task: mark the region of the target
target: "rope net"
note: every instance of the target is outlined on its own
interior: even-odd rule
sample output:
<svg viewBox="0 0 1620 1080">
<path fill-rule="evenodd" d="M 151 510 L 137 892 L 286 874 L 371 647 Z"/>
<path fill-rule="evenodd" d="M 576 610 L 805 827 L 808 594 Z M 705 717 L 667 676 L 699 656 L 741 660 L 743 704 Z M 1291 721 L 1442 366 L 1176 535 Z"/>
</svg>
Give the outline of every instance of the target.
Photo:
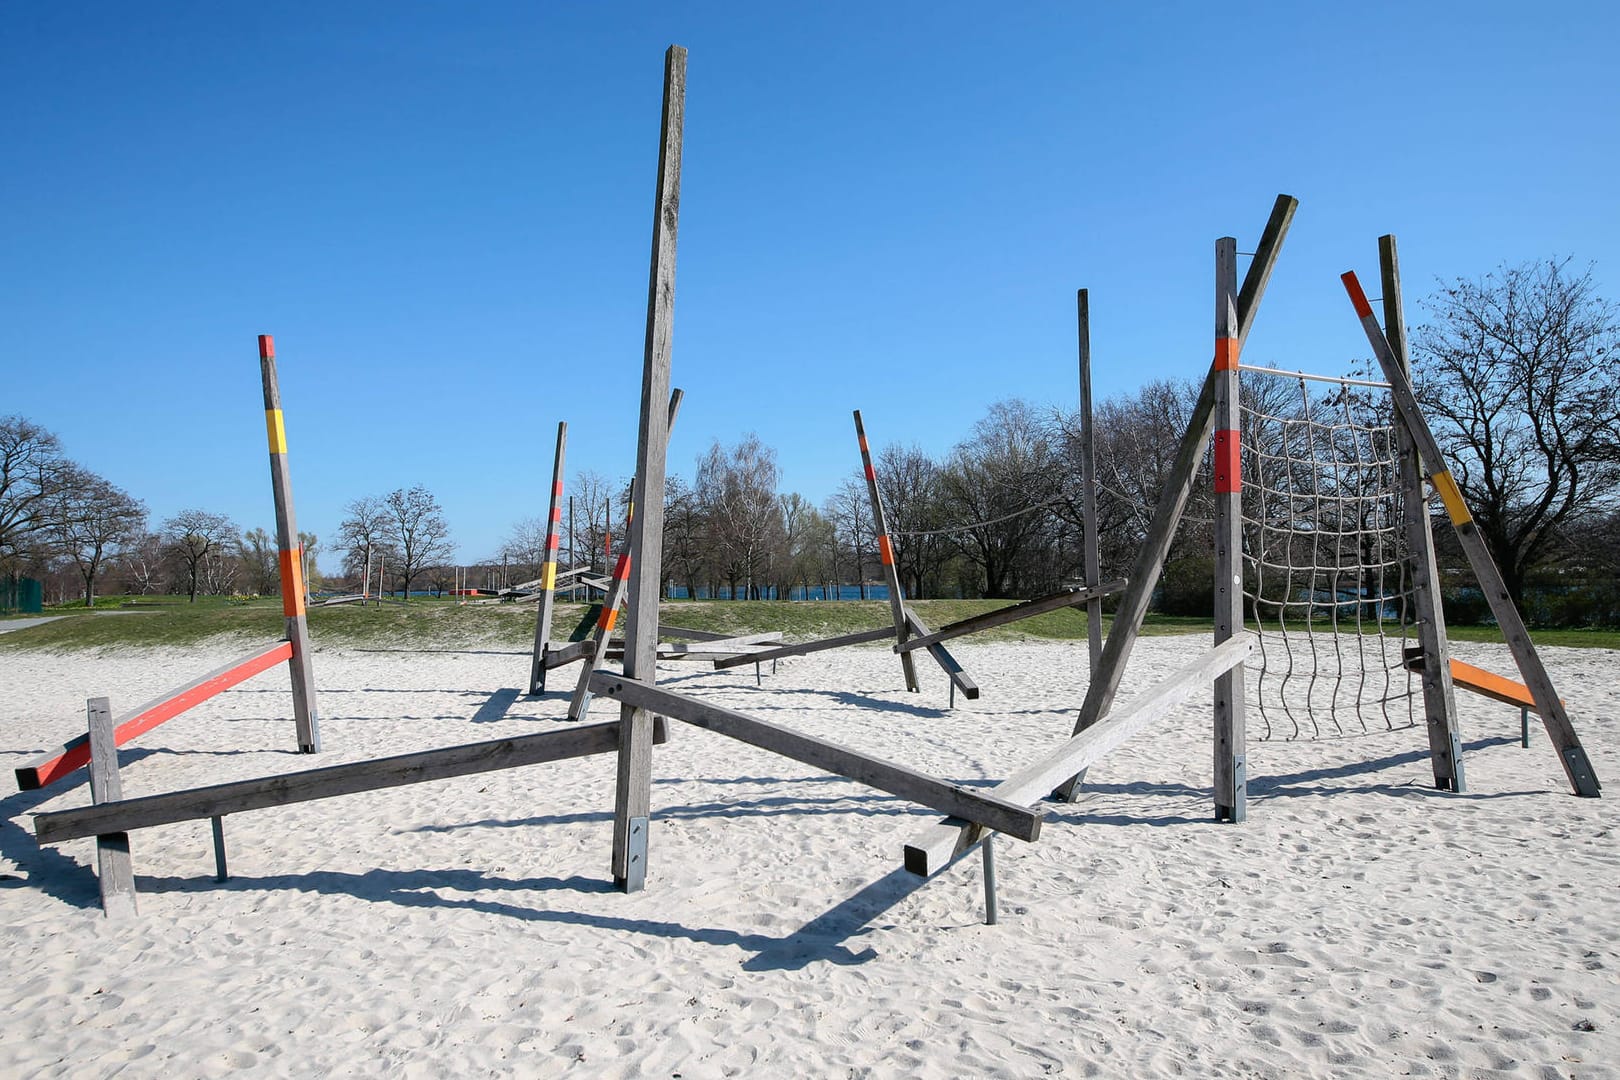
<svg viewBox="0 0 1620 1080">
<path fill-rule="evenodd" d="M 1262 740 L 1317 739 L 1360 735 L 1415 725 L 1420 717 L 1414 698 L 1420 681 L 1403 666 L 1402 649 L 1413 635 L 1413 580 L 1404 532 L 1398 453 L 1388 392 L 1348 381 L 1316 383 L 1245 371 L 1241 398 L 1243 575 L 1246 628 L 1258 637 L 1246 684 L 1252 737 Z"/>
</svg>

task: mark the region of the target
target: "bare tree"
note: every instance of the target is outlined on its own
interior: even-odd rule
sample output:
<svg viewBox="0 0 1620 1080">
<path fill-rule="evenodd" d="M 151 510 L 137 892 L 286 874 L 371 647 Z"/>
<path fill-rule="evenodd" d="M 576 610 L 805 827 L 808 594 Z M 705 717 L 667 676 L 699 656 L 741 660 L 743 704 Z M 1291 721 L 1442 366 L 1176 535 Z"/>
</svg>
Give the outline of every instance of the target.
<svg viewBox="0 0 1620 1080">
<path fill-rule="evenodd" d="M 138 591 L 142 596 L 161 589 L 164 584 L 165 545 L 162 537 L 153 533 L 143 531 L 123 546 L 117 560 L 126 590 Z"/>
<path fill-rule="evenodd" d="M 875 456 L 874 470 L 885 507 L 887 521 L 893 543 L 896 568 L 907 594 L 914 598 L 938 594 L 944 565 L 950 559 L 954 547 L 944 529 L 947 523 L 939 466 L 917 446 L 904 447 L 891 443 Z"/>
<path fill-rule="evenodd" d="M 746 595 L 756 596 L 769 577 L 771 556 L 783 528 L 776 496 L 779 474 L 774 450 L 762 443 L 756 434 L 750 433 L 727 451 L 716 441 L 700 461 L 696 481 L 697 496 L 710 526 L 712 540 L 724 560 L 734 599 L 738 580 L 744 581 Z"/>
<path fill-rule="evenodd" d="M 835 591 L 847 575 L 839 572 L 839 566 L 851 568 L 860 599 L 866 600 L 869 560 L 876 547 L 875 532 L 870 499 L 863 473 L 846 478 L 824 504 L 823 513 L 832 525 L 831 534 L 834 546 L 829 559 L 833 573 Z"/>
<path fill-rule="evenodd" d="M 276 539 L 263 528 L 255 528 L 242 535 L 239 545 L 239 555 L 249 588 L 257 595 L 277 595 L 280 590 L 279 551 Z"/>
<path fill-rule="evenodd" d="M 103 478 L 75 465 L 67 465 L 60 471 L 55 492 L 48 502 L 48 528 L 58 549 L 72 560 L 83 580 L 85 605 L 94 607 L 95 584 L 109 556 L 145 533 L 146 509 L 141 503 Z"/>
<path fill-rule="evenodd" d="M 377 556 L 385 556 L 390 564 L 396 561 L 391 544 L 390 515 L 384 501 L 371 495 L 353 500 L 345 507 L 346 517 L 339 523 L 339 543 L 343 551 L 343 564 L 345 571 L 357 578 L 364 573 L 369 565 L 376 565 Z"/>
<path fill-rule="evenodd" d="M 63 472 L 70 464 L 63 458 L 57 436 L 21 416 L 0 417 L 0 568 L 13 563 L 20 555 L 31 534 L 43 526 L 45 514 Z"/>
<path fill-rule="evenodd" d="M 199 509 L 187 509 L 164 522 L 164 534 L 170 551 L 177 561 L 187 580 L 190 601 L 194 603 L 199 590 L 199 582 L 211 580 L 218 589 L 227 575 L 223 574 L 225 548 L 236 540 L 240 530 L 227 516 Z"/>
<path fill-rule="evenodd" d="M 1434 320 L 1412 335 L 1418 398 L 1452 467 L 1452 472 L 1515 602 L 1522 602 L 1526 577 L 1556 551 L 1561 531 L 1585 516 L 1610 512 L 1620 503 L 1620 309 L 1597 295 L 1591 272 L 1567 273 L 1569 259 L 1501 267 L 1476 282 L 1460 278 L 1422 303 Z"/>
<path fill-rule="evenodd" d="M 613 502 L 617 487 L 599 472 L 587 470 L 575 473 L 574 486 L 574 504 L 579 514 L 578 524 L 583 527 L 583 535 L 577 535 L 574 540 L 585 544 L 584 552 L 570 552 L 577 563 L 582 557 L 593 574 L 599 572 L 605 564 L 606 537 L 613 528 Z"/>
<path fill-rule="evenodd" d="M 419 485 L 408 490 L 397 489 L 388 495 L 384 501 L 388 516 L 387 533 L 390 544 L 398 559 L 390 562 L 400 580 L 404 596 L 408 599 L 412 580 L 429 566 L 449 561 L 453 553 L 449 529 L 439 505 L 433 495 Z"/>
</svg>

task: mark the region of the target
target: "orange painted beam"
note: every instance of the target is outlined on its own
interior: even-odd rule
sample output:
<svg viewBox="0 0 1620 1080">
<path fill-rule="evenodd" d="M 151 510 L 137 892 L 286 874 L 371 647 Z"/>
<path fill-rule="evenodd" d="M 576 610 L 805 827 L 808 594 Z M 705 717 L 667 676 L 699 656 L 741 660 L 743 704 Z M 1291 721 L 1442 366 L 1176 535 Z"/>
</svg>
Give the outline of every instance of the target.
<svg viewBox="0 0 1620 1080">
<path fill-rule="evenodd" d="M 114 732 L 115 745 L 120 746 L 215 695 L 291 658 L 292 644 L 283 640 L 261 652 L 210 673 L 144 705 L 118 722 Z M 90 756 L 89 736 L 84 734 L 29 764 L 15 770 L 19 790 L 39 789 L 62 779 L 88 764 Z"/>
</svg>

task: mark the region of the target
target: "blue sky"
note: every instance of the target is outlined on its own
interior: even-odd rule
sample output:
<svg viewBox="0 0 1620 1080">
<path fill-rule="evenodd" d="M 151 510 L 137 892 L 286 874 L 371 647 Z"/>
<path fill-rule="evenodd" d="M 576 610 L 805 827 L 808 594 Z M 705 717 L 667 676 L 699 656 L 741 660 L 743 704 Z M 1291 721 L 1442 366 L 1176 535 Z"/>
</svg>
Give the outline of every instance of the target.
<svg viewBox="0 0 1620 1080">
<path fill-rule="evenodd" d="M 1097 395 L 1129 392 L 1152 378 L 1199 376 L 1211 354 L 1213 240 L 1229 233 L 1250 251 L 1277 192 L 1295 194 L 1302 205 L 1245 355 L 1252 362 L 1338 372 L 1366 346 L 1336 278 L 1346 268 L 1375 276 L 1377 235 L 1398 234 L 1410 304 L 1444 278 L 1554 254 L 1592 263 L 1607 294 L 1620 272 L 1620 98 L 1614 73 L 1620 17 L 1602 4 L 1257 5 L 923 4 L 14 4 L 0 8 L 0 221 L 0 414 L 20 413 L 57 432 L 71 455 L 147 502 L 155 522 L 192 505 L 230 514 L 244 528 L 273 525 L 254 335 L 275 334 L 300 527 L 333 538 L 346 501 L 422 482 L 440 497 L 466 562 L 490 555 L 517 520 L 543 514 L 556 421 L 570 421 L 570 467 L 622 478 L 633 469 L 662 62 L 670 42 L 691 50 L 674 339 L 674 383 L 687 391 L 669 465 L 686 476 L 707 445 L 755 431 L 778 451 L 784 486 L 819 502 L 858 464 L 849 410 L 862 408 L 874 443 L 907 442 L 943 454 L 1000 398 L 1069 405 L 1075 400 L 1074 289 L 1090 288 Z"/>
</svg>

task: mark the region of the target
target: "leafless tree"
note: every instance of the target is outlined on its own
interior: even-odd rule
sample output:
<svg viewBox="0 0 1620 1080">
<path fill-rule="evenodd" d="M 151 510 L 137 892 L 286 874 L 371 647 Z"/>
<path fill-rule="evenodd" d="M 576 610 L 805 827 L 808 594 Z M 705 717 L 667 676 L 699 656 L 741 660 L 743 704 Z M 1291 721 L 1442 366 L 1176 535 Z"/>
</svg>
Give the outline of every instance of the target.
<svg viewBox="0 0 1620 1080">
<path fill-rule="evenodd" d="M 263 528 L 255 528 L 243 534 L 239 544 L 239 555 L 248 588 L 257 595 L 277 595 L 280 589 L 279 552 L 276 539 Z"/>
<path fill-rule="evenodd" d="M 845 479 L 824 504 L 823 513 L 831 525 L 830 534 L 833 544 L 829 559 L 833 571 L 834 597 L 838 596 L 836 589 L 847 576 L 853 575 L 859 599 L 867 599 L 868 568 L 876 548 L 875 531 L 869 495 L 863 473 Z M 840 573 L 840 567 L 847 569 L 848 573 Z"/>
<path fill-rule="evenodd" d="M 1422 303 L 1434 321 L 1419 327 L 1411 337 L 1418 398 L 1452 467 L 1452 472 L 1515 601 L 1522 601 L 1527 575 L 1556 552 L 1561 532 L 1584 516 L 1607 513 L 1620 506 L 1620 311 L 1597 294 L 1591 271 L 1570 273 L 1568 260 L 1549 260 L 1501 267 L 1478 280 L 1458 279 Z"/>
<path fill-rule="evenodd" d="M 55 492 L 48 501 L 47 518 L 49 531 L 57 548 L 72 560 L 83 580 L 85 605 L 94 607 L 96 581 L 109 557 L 145 533 L 146 509 L 141 503 L 103 478 L 75 465 L 67 465 L 59 471 Z"/>
<path fill-rule="evenodd" d="M 874 470 L 883 499 L 894 551 L 895 564 L 907 596 L 922 597 L 936 594 L 940 587 L 943 568 L 955 549 L 950 537 L 944 530 L 948 522 L 943 496 L 940 467 L 917 446 L 905 447 L 892 444 L 883 448 L 874 458 Z"/>
<path fill-rule="evenodd" d="M 778 543 L 782 526 L 777 500 L 778 471 L 774 451 L 751 432 L 727 451 L 716 441 L 700 461 L 695 486 L 716 549 L 720 551 L 734 598 L 739 580 L 744 583 L 746 595 L 755 596 L 770 574 L 770 557 Z"/>
<path fill-rule="evenodd" d="M 157 591 L 164 586 L 165 545 L 161 535 L 143 531 L 123 546 L 116 560 L 126 591 L 135 591 L 142 595 Z"/>
<path fill-rule="evenodd" d="M 339 543 L 343 551 L 344 571 L 357 579 L 366 572 L 368 565 L 375 566 L 379 557 L 386 557 L 389 564 L 398 561 L 392 550 L 389 511 L 383 500 L 371 495 L 353 500 L 345 508 L 346 517 L 339 523 Z"/>
<path fill-rule="evenodd" d="M 8 568 L 17 561 L 34 532 L 42 527 L 53 495 L 56 491 L 63 473 L 70 465 L 62 455 L 58 439 L 54 434 L 21 416 L 0 417 L 0 568 Z"/>
<path fill-rule="evenodd" d="M 168 519 L 163 526 L 167 544 L 186 578 L 190 602 L 195 602 L 200 582 L 212 582 L 216 589 L 228 583 L 224 555 L 228 546 L 234 543 L 239 533 L 237 526 L 227 516 L 199 509 L 187 509 Z"/>
<path fill-rule="evenodd" d="M 401 587 L 408 600 L 412 580 L 428 567 L 449 560 L 453 554 L 450 533 L 441 508 L 432 494 L 419 485 L 409 489 L 396 489 L 383 500 L 387 513 L 387 538 L 398 559 L 392 565 L 401 582 Z"/>
</svg>

